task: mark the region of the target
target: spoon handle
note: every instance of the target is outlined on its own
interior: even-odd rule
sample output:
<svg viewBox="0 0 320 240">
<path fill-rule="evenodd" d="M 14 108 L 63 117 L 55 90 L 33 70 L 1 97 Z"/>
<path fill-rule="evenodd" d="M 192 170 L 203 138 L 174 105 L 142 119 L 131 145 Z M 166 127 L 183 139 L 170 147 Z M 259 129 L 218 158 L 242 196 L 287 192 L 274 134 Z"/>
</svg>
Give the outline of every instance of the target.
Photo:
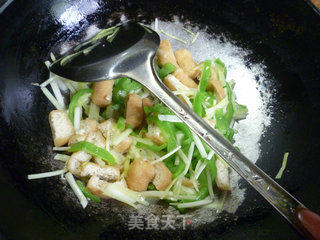
<svg viewBox="0 0 320 240">
<path fill-rule="evenodd" d="M 126 76 L 137 80 L 147 88 L 166 105 L 184 122 L 189 126 L 191 130 L 201 138 L 210 147 L 227 163 L 254 188 L 296 228 L 302 235 L 308 239 L 320 239 L 319 235 L 320 229 L 320 223 L 319 216 L 313 213 L 312 214 L 297 200 L 259 168 L 240 152 L 228 141 L 202 119 L 191 109 L 177 97 L 164 85 L 155 72 L 150 56 L 149 60 L 142 64 L 130 72 L 126 72 Z M 312 224 L 319 228 L 311 228 Z M 313 218 L 312 222 L 307 220 Z"/>
<path fill-rule="evenodd" d="M 305 232 L 307 236 L 307 234 L 312 236 L 313 237 L 309 239 L 314 239 L 319 240 L 320 238 L 320 216 L 308 209 L 304 207 L 299 207 L 295 209 L 295 215 L 297 220 L 297 224 L 301 226 L 301 227 Z"/>
</svg>

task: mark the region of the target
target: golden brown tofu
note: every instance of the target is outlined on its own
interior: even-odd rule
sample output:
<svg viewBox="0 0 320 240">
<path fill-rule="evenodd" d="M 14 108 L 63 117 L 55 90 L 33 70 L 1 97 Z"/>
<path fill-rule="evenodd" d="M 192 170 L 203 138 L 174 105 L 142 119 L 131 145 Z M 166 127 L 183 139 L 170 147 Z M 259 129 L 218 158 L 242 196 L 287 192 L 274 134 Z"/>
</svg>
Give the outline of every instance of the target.
<svg viewBox="0 0 320 240">
<path fill-rule="evenodd" d="M 128 136 L 127 138 L 121 141 L 118 145 L 114 146 L 114 149 L 118 152 L 122 154 L 126 152 L 130 147 L 133 141 L 131 137 Z"/>
<path fill-rule="evenodd" d="M 85 136 L 89 134 L 90 132 L 94 132 L 97 131 L 98 124 L 99 124 L 96 120 L 88 118 L 80 121 L 80 126 L 78 130 L 75 132 L 78 134 L 85 135 Z"/>
<path fill-rule="evenodd" d="M 68 170 L 68 171 L 77 176 L 80 176 L 81 172 L 81 165 L 86 162 L 91 161 L 89 160 L 93 157 L 91 155 L 84 151 L 77 151 L 79 152 L 74 152 L 71 156 L 66 165 L 66 167 Z"/>
<path fill-rule="evenodd" d="M 158 126 L 151 122 L 149 122 L 148 125 L 148 131 L 145 135 L 145 137 L 146 137 L 153 141 L 155 144 L 160 145 L 164 144 L 165 142 L 165 138 L 162 136 L 160 128 Z"/>
<path fill-rule="evenodd" d="M 137 159 L 135 159 L 131 164 L 129 170 L 127 174 L 126 181 L 129 189 L 131 189 L 135 191 L 143 191 L 147 190 L 148 184 L 152 181 L 155 176 L 155 167 L 151 164 L 148 162 Z"/>
<path fill-rule="evenodd" d="M 53 140 L 56 147 L 62 146 L 68 143 L 69 139 L 74 135 L 75 131 L 73 125 L 68 116 L 67 112 L 63 110 L 54 110 L 50 112 L 49 117 L 49 121 L 52 133 Z"/>
<path fill-rule="evenodd" d="M 217 73 L 211 67 L 211 74 L 210 78 L 208 82 L 207 89 L 210 90 L 214 90 L 216 95 L 218 99 L 218 101 L 220 101 L 224 98 L 226 97 L 225 89 L 223 87 L 218 79 Z"/>
<path fill-rule="evenodd" d="M 173 83 L 170 81 L 170 74 L 166 76 L 163 81 L 166 86 L 172 91 L 173 91 L 177 90 Z"/>
<path fill-rule="evenodd" d="M 113 182 L 111 183 L 104 180 L 98 179 L 100 178 L 96 176 L 92 176 L 89 180 L 87 186 L 87 187 L 90 191 L 91 192 L 99 197 L 103 198 L 104 199 L 108 199 L 110 198 L 109 193 L 110 195 L 110 191 L 107 190 L 111 187 L 115 187 L 121 191 L 121 189 L 127 189 L 127 185 L 125 180 L 123 179 L 122 179 L 119 181 Z"/>
<path fill-rule="evenodd" d="M 176 77 L 182 84 L 190 88 L 197 88 L 198 86 L 196 82 L 192 79 L 180 68 L 179 68 L 173 72 L 172 75 Z"/>
<path fill-rule="evenodd" d="M 230 182 L 229 175 L 228 167 L 223 164 L 218 158 L 215 163 L 216 163 L 217 173 L 216 179 L 215 180 L 217 185 L 219 189 L 227 191 L 229 191 L 231 190 L 230 186 Z"/>
<path fill-rule="evenodd" d="M 99 124 L 97 128 L 98 128 L 105 138 L 107 138 L 109 132 L 113 134 L 112 132 L 113 132 L 114 127 L 116 123 L 113 119 L 109 119 Z"/>
<path fill-rule="evenodd" d="M 195 79 L 199 74 L 200 72 L 201 71 L 193 69 L 195 68 L 197 64 L 196 63 L 193 59 L 190 52 L 188 50 L 184 49 L 180 49 L 175 52 L 175 57 L 178 64 L 188 76 L 192 79 Z"/>
<path fill-rule="evenodd" d="M 156 189 L 160 191 L 164 190 L 168 187 L 172 180 L 172 175 L 169 169 L 161 162 L 154 164 L 155 170 L 155 176 L 153 180 L 153 184 L 155 185 Z"/>
<path fill-rule="evenodd" d="M 100 179 L 108 181 L 115 181 L 119 179 L 120 175 L 120 171 L 118 167 L 106 165 L 107 166 L 100 166 L 97 164 L 90 162 L 86 164 L 84 164 L 81 168 L 81 173 L 80 175 L 81 177 L 98 176 Z"/>
<path fill-rule="evenodd" d="M 175 80 L 179 82 L 181 81 L 174 76 L 170 74 L 168 75 L 164 78 L 164 81 L 163 81 L 166 86 L 172 91 L 178 90 L 180 89 L 177 89 L 173 82 L 173 80 L 177 79 Z M 182 101 L 186 104 L 188 105 L 184 98 L 180 95 L 178 95 L 181 100 Z"/>
<path fill-rule="evenodd" d="M 105 194 L 104 195 L 104 190 L 108 185 L 109 183 L 107 181 L 101 180 L 97 176 L 93 175 L 89 180 L 86 187 L 92 193 L 96 195 L 101 198 L 105 199 L 109 199 L 110 197 Z"/>
<path fill-rule="evenodd" d="M 129 136 L 121 141 L 119 144 L 115 145 L 114 144 L 112 140 L 121 134 L 121 130 L 117 129 L 115 121 L 113 119 L 109 119 L 100 124 L 99 123 L 98 128 L 105 138 L 109 138 L 108 137 L 109 134 L 110 139 L 108 139 L 109 141 L 110 146 L 114 147 L 114 150 L 122 154 L 126 152 L 130 147 L 132 143 L 132 138 Z"/>
<path fill-rule="evenodd" d="M 171 45 L 168 39 L 165 39 L 161 40 L 157 53 L 158 61 L 158 62 L 160 66 L 162 66 L 167 65 L 165 64 L 170 63 L 178 67 Z"/>
<path fill-rule="evenodd" d="M 141 97 L 135 94 L 130 94 L 128 97 L 126 104 L 126 124 L 128 124 L 133 128 L 135 128 L 141 125 L 143 121 L 144 112 L 143 108 L 142 101 Z"/>
<path fill-rule="evenodd" d="M 127 188 L 125 180 L 123 179 L 119 181 L 112 183 L 108 182 L 104 180 L 100 180 L 99 177 L 95 176 L 92 176 L 89 180 L 87 184 L 87 188 L 94 194 L 104 199 L 108 199 L 110 198 L 108 195 L 108 187 L 109 187 L 116 184 L 117 188 Z"/>
<path fill-rule="evenodd" d="M 104 81 L 96 82 L 93 84 L 93 91 L 94 91 L 91 97 L 91 98 L 93 102 L 94 103 L 100 107 L 105 107 L 111 103 L 112 101 L 112 92 L 113 88 L 114 80 L 108 80 Z"/>
<path fill-rule="evenodd" d="M 101 148 L 105 148 L 106 142 L 106 141 L 101 132 L 99 131 L 94 131 L 96 132 L 91 132 L 87 135 L 86 140 L 86 141 L 91 143 Z"/>
<path fill-rule="evenodd" d="M 153 106 L 153 101 L 151 99 L 147 98 L 143 98 L 142 101 L 143 109 L 144 107 L 148 107 L 148 108 L 152 106 Z"/>
<path fill-rule="evenodd" d="M 79 142 L 84 141 L 85 141 L 86 137 L 87 136 L 79 134 L 75 134 L 69 139 L 68 144 L 70 146 Z"/>
</svg>

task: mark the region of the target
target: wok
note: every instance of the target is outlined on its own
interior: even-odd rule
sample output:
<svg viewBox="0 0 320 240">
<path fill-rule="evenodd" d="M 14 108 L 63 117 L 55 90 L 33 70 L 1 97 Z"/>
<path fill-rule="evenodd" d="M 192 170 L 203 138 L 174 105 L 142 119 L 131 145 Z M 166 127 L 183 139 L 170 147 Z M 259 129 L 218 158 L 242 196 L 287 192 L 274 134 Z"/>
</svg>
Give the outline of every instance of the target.
<svg viewBox="0 0 320 240">
<path fill-rule="evenodd" d="M 219 41 L 230 42 L 250 52 L 243 57 L 247 69 L 257 63 L 264 63 L 266 76 L 263 84 L 271 89 L 274 101 L 268 106 L 272 111 L 272 121 L 264 135 L 260 137 L 261 153 L 256 164 L 272 176 L 275 176 L 281 164 L 281 160 L 284 152 L 290 152 L 287 169 L 279 183 L 311 209 L 319 213 L 319 143 L 320 77 L 320 16 L 304 1 L 194 1 L 102 1 L 96 0 L 68 1 L 57 0 L 53 1 L 15 1 L 0 15 L 0 24 L 2 31 L 0 42 L 0 98 L 1 102 L 0 137 L 1 141 L 0 152 L 0 174 L 1 192 L 0 231 L 3 239 L 109 239 L 128 238 L 157 239 L 161 238 L 190 239 L 214 238 L 219 239 L 299 239 L 299 237 L 273 209 L 244 181 L 238 182 L 242 189 L 246 189 L 244 201 L 234 214 L 224 211 L 215 218 L 209 219 L 206 224 L 190 225 L 186 229 L 178 228 L 167 230 L 128 230 L 128 217 L 133 212 L 123 205 L 111 200 L 99 205 L 92 204 L 83 211 L 67 185 L 59 177 L 34 181 L 27 181 L 26 174 L 47 171 L 61 168 L 61 164 L 51 160 L 54 154 L 51 149 L 52 143 L 48 119 L 48 114 L 52 108 L 39 89 L 31 85 L 32 82 L 43 82 L 48 76 L 48 72 L 43 62 L 49 58 L 50 51 L 56 52 L 63 42 L 77 43 L 83 39 L 87 28 L 94 24 L 101 28 L 121 22 L 121 16 L 148 24 L 156 17 L 163 20 L 171 20 L 174 15 L 179 17 L 182 22 L 187 21 L 204 29 L 215 38 L 219 37 Z M 69 14 L 70 9 L 78 9 L 78 15 Z"/>
</svg>

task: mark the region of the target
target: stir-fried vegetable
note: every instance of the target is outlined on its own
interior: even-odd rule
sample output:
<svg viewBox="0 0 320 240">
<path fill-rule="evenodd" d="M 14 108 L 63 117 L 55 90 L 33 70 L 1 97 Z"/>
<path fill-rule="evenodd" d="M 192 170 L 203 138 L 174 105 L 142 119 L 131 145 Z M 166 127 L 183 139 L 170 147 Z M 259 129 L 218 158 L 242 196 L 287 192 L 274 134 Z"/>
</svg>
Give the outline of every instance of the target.
<svg viewBox="0 0 320 240">
<path fill-rule="evenodd" d="M 76 107 L 81 107 L 90 96 L 93 92 L 93 90 L 91 89 L 82 89 L 76 93 L 72 98 L 68 108 L 69 110 L 68 114 L 71 121 L 72 122 L 74 122 L 74 112 Z"/>
<path fill-rule="evenodd" d="M 203 107 L 209 107 L 213 105 L 214 97 L 210 95 L 210 94 L 206 92 L 200 92 L 202 91 L 198 92 L 197 92 L 193 105 L 193 109 L 200 117 L 204 117 L 205 113 L 205 108 Z"/>
<path fill-rule="evenodd" d="M 207 88 L 208 81 L 210 77 L 211 67 L 211 62 L 210 60 L 206 60 L 203 65 L 203 69 L 199 85 L 199 91 L 201 92 L 205 92 L 206 90 L 206 86 Z"/>
<path fill-rule="evenodd" d="M 121 114 L 120 104 L 110 104 L 103 112 L 101 116 L 105 119 L 114 118 L 115 118 L 120 114 Z"/>
<path fill-rule="evenodd" d="M 217 109 L 215 114 L 216 122 L 215 128 L 224 136 L 230 141 L 232 140 L 234 134 L 234 130 L 230 127 L 231 122 L 233 118 L 234 112 L 234 110 L 232 102 L 232 94 L 230 86 L 227 82 L 226 84 L 228 99 L 229 102 L 226 108 L 226 112 L 224 115 L 223 109 Z"/>
<path fill-rule="evenodd" d="M 215 60 L 215 64 L 214 68 L 218 76 L 218 78 L 222 86 L 225 87 L 226 80 L 227 70 L 224 63 L 223 63 L 219 58 Z"/>
<path fill-rule="evenodd" d="M 117 127 L 118 129 L 123 131 L 124 130 L 126 125 L 125 124 L 125 119 L 122 117 L 120 117 L 117 122 Z"/>
<path fill-rule="evenodd" d="M 60 170 L 49 172 L 34 174 L 30 174 L 27 176 L 29 180 L 33 179 L 37 179 L 51 177 L 63 174 L 67 172 L 67 169 L 63 169 L 61 170 Z"/>
<path fill-rule="evenodd" d="M 108 152 L 108 151 L 93 144 L 89 142 L 82 141 L 73 145 L 68 151 L 68 152 L 85 151 L 94 156 L 102 159 L 106 161 L 108 164 L 113 165 L 115 164 L 115 159 L 112 154 Z"/>
<path fill-rule="evenodd" d="M 73 191 L 79 200 L 83 208 L 85 208 L 87 206 L 88 202 L 86 198 L 83 193 L 78 186 L 73 176 L 69 171 L 66 175 L 66 179 L 70 186 Z"/>
<path fill-rule="evenodd" d="M 169 74 L 176 70 L 177 68 L 176 66 L 170 63 L 168 63 L 162 67 L 158 72 L 157 70 L 157 73 L 159 77 L 159 78 L 163 79 L 165 77 Z"/>
<path fill-rule="evenodd" d="M 151 144 L 151 145 L 140 142 L 137 142 L 136 146 L 142 148 L 146 148 L 155 152 L 161 151 L 167 147 L 167 144 L 163 144 L 159 146 L 154 144 Z"/>
<path fill-rule="evenodd" d="M 128 78 L 122 78 L 115 81 L 113 92 L 113 103 L 118 104 L 124 104 L 124 101 L 129 92 L 143 88 L 142 87 L 142 85 Z"/>
<path fill-rule="evenodd" d="M 287 161 L 289 154 L 289 152 L 286 152 L 284 155 L 282 162 L 281 168 L 280 168 L 278 173 L 277 174 L 275 178 L 278 179 L 280 179 L 281 178 L 286 167 Z"/>
<path fill-rule="evenodd" d="M 87 204 L 87 198 L 98 203 L 104 198 L 114 198 L 136 208 L 138 203 L 148 205 L 145 199 L 154 198 L 167 201 L 180 212 L 185 212 L 189 208 L 213 206 L 221 210 L 226 194 L 220 191 L 230 190 L 230 185 L 223 189 L 219 183 L 229 183 L 228 171 L 222 160 L 167 107 L 160 103 L 150 92 L 137 82 L 128 78 L 119 78 L 108 85 L 108 94 L 98 85 L 92 86 L 88 83 L 78 83 L 52 75 L 42 84 L 37 84 L 56 108 L 56 118 L 49 115 L 55 146 L 52 150 L 65 152 L 65 154 L 57 153 L 53 159 L 63 162 L 66 166 L 61 170 L 38 174 L 32 174 L 27 177 L 33 179 L 66 174 L 66 178 L 84 208 Z M 226 66 L 219 58 L 215 60 L 206 60 L 198 64 L 193 60 L 190 52 L 183 48 L 174 53 L 167 39 L 160 43 L 159 51 L 155 61 L 155 68 L 160 79 L 182 100 L 210 125 L 231 142 L 235 133 L 233 126 L 234 121 L 245 118 L 248 112 L 246 106 L 237 103 L 233 89 L 235 82 L 226 80 Z M 63 58 L 61 64 L 66 64 L 79 54 L 86 54 L 94 48 L 100 38 L 111 42 L 119 28 L 110 28 L 102 31 L 94 37 L 76 48 L 77 53 Z M 65 106 L 66 101 L 60 91 L 70 91 L 71 97 L 67 112 Z M 96 103 L 95 98 L 98 91 L 104 104 Z M 200 35 L 184 29 L 192 35 L 191 43 Z M 278 177 L 285 166 L 285 159 Z M 48 86 L 51 86 L 53 94 L 49 91 Z M 223 176 L 221 168 L 225 170 Z"/>
<path fill-rule="evenodd" d="M 100 203 L 101 201 L 99 197 L 91 193 L 80 180 L 77 180 L 76 182 L 79 188 L 83 193 L 86 197 L 95 202 Z"/>
<path fill-rule="evenodd" d="M 203 65 L 203 69 L 199 85 L 199 90 L 196 95 L 193 105 L 193 110 L 201 117 L 203 117 L 204 113 L 203 102 L 207 100 L 208 102 L 207 98 L 208 94 L 206 94 L 206 90 L 209 78 L 210 78 L 211 66 L 211 62 L 210 60 L 206 60 Z"/>
</svg>

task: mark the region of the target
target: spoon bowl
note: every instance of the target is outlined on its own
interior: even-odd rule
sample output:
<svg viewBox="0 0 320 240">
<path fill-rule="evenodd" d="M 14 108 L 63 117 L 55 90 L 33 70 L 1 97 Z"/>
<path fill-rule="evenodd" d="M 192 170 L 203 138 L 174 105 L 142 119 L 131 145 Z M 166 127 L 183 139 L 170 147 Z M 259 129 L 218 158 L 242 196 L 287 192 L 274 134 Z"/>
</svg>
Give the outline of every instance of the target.
<svg viewBox="0 0 320 240">
<path fill-rule="evenodd" d="M 128 22 L 112 29 L 113 32 L 109 38 L 102 38 L 85 45 L 82 47 L 75 47 L 74 50 L 65 57 L 63 57 L 56 61 L 50 66 L 50 70 L 56 74 L 65 78 L 80 82 L 91 82 L 104 81 L 108 79 L 114 79 L 126 76 L 126 73 L 130 72 L 143 64 L 145 60 L 154 56 L 160 43 L 160 38 L 158 34 L 145 26 L 132 22 Z"/>
</svg>

